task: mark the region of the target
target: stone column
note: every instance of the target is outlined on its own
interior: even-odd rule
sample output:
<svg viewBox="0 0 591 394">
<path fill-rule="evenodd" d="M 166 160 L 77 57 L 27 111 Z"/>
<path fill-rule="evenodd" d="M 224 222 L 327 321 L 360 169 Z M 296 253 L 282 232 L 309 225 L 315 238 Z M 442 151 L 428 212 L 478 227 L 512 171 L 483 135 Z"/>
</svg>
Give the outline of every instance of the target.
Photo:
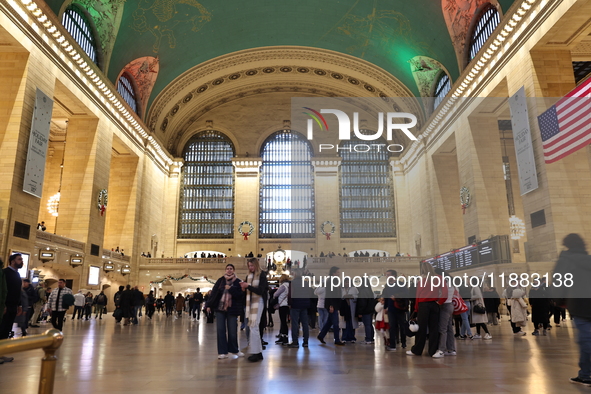
<svg viewBox="0 0 591 394">
<path fill-rule="evenodd" d="M 331 251 L 337 254 L 342 252 L 340 232 L 340 196 L 339 167 L 341 163 L 341 158 L 332 158 L 328 159 L 313 159 L 312 164 L 314 168 L 315 211 L 316 231 L 314 252 L 310 254 L 318 255 L 323 250 L 325 254 Z M 322 224 L 327 221 L 332 222 L 335 228 L 335 232 L 331 234 L 329 240 L 322 232 Z M 326 224 L 324 228 L 325 232 L 330 232 L 331 228 L 330 224 Z"/>
<path fill-rule="evenodd" d="M 227 253 L 236 257 L 238 253 L 243 256 L 252 251 L 255 256 L 261 252 L 258 246 L 259 230 L 259 173 L 262 163 L 262 159 L 258 158 L 253 159 L 249 158 L 234 158 L 232 161 L 235 168 L 235 186 L 234 193 L 235 197 L 234 208 L 234 244 L 233 251 Z M 238 232 L 238 227 L 240 223 L 245 221 L 249 221 L 253 224 L 254 230 L 247 240 Z M 244 225 L 242 230 L 248 231 L 248 225 Z"/>
</svg>

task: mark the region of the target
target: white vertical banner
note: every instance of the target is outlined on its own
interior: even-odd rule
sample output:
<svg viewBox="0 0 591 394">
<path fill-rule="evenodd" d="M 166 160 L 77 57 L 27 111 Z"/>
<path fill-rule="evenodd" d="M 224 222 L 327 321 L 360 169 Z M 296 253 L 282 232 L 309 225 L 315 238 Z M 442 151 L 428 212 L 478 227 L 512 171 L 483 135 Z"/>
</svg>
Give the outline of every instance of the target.
<svg viewBox="0 0 591 394">
<path fill-rule="evenodd" d="M 23 191 L 41 198 L 43 188 L 44 174 L 50 131 L 50 125 L 52 114 L 53 104 L 53 100 L 37 88 L 36 95 L 35 106 L 33 115 L 27 157 L 23 187 Z"/>
<path fill-rule="evenodd" d="M 515 148 L 518 170 L 521 196 L 538 188 L 538 183 L 537 174 L 530 128 L 527 105 L 524 87 L 521 87 L 509 100 L 512 122 L 512 126 Z"/>
</svg>

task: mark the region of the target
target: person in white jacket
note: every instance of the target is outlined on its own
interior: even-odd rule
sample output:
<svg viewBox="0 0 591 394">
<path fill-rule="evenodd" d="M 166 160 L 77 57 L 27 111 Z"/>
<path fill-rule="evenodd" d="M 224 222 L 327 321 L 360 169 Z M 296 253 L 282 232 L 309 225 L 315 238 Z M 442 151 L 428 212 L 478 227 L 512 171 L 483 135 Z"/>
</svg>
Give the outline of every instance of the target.
<svg viewBox="0 0 591 394">
<path fill-rule="evenodd" d="M 319 328 L 322 329 L 326 323 L 328 316 L 328 312 L 325 308 L 325 301 L 326 287 L 318 287 L 314 290 L 314 294 L 318 297 L 317 307 L 319 318 Z"/>
<path fill-rule="evenodd" d="M 524 299 L 525 293 L 523 289 L 517 287 L 515 288 L 507 290 L 507 305 L 510 307 L 511 321 L 515 326 L 514 333 L 517 336 L 523 336 L 527 333 L 521 329 L 526 326 L 527 314 L 527 304 Z"/>
<path fill-rule="evenodd" d="M 74 296 L 74 311 L 72 319 L 73 321 L 76 317 L 77 312 L 78 314 L 78 320 L 81 320 L 83 315 L 84 308 L 85 302 L 85 297 L 81 290 L 79 290 Z"/>
</svg>

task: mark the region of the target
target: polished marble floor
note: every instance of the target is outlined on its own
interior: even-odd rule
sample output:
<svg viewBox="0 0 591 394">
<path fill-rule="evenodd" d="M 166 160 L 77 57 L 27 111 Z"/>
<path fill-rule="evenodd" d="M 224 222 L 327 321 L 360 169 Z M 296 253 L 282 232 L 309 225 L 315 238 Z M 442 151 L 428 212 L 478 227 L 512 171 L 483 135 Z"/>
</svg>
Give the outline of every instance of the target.
<svg viewBox="0 0 591 394">
<path fill-rule="evenodd" d="M 66 338 L 59 354 L 55 393 L 91 393 L 128 394 L 208 392 L 217 393 L 383 393 L 566 393 L 591 392 L 591 388 L 570 384 L 568 378 L 576 375 L 578 355 L 574 337 L 575 331 L 571 320 L 553 329 L 547 337 L 533 337 L 529 331 L 526 337 L 514 337 L 507 321 L 491 328 L 493 340 L 458 341 L 458 356 L 441 359 L 426 357 L 410 357 L 400 350 L 386 353 L 380 343 L 375 346 L 356 344 L 338 348 L 331 344 L 321 346 L 315 338 L 317 330 L 311 331 L 310 348 L 289 349 L 271 344 L 264 353 L 265 361 L 250 364 L 245 358 L 217 360 L 215 326 L 204 322 L 191 322 L 186 318 L 175 320 L 156 315 L 153 321 L 143 318 L 138 326 L 119 326 L 110 316 L 88 322 L 68 320 L 64 327 Z M 36 393 L 42 352 L 38 350 L 14 355 L 16 361 L 0 365 L 0 394 Z M 277 326 L 266 334 L 266 340 L 273 343 L 277 332 Z M 244 332 L 240 332 L 240 344 L 246 346 Z M 362 339 L 362 329 L 358 329 L 357 338 Z"/>
</svg>

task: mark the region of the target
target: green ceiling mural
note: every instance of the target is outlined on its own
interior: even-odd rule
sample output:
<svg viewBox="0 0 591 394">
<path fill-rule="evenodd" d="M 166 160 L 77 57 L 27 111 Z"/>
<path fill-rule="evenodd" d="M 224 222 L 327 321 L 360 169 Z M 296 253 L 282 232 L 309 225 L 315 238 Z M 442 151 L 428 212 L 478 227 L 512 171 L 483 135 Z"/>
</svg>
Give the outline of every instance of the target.
<svg viewBox="0 0 591 394">
<path fill-rule="evenodd" d="M 256 0 L 249 2 L 233 0 L 117 0 L 113 3 L 124 2 L 120 24 L 108 65 L 108 76 L 113 82 L 124 67 L 135 59 L 147 56 L 159 57 L 160 71 L 150 99 L 151 102 L 162 89 L 178 76 L 198 64 L 221 55 L 249 48 L 280 45 L 294 45 L 324 48 L 352 55 L 376 64 L 395 76 L 419 97 L 419 93 L 408 61 L 417 56 L 428 56 L 444 65 L 454 80 L 459 74 L 455 52 L 444 19 L 440 0 L 302 0 L 296 1 L 274 0 Z M 59 12 L 63 0 L 47 0 L 54 12 Z M 499 0 L 505 11 L 515 0 Z M 77 0 L 81 2 L 112 2 L 105 0 Z"/>
</svg>

